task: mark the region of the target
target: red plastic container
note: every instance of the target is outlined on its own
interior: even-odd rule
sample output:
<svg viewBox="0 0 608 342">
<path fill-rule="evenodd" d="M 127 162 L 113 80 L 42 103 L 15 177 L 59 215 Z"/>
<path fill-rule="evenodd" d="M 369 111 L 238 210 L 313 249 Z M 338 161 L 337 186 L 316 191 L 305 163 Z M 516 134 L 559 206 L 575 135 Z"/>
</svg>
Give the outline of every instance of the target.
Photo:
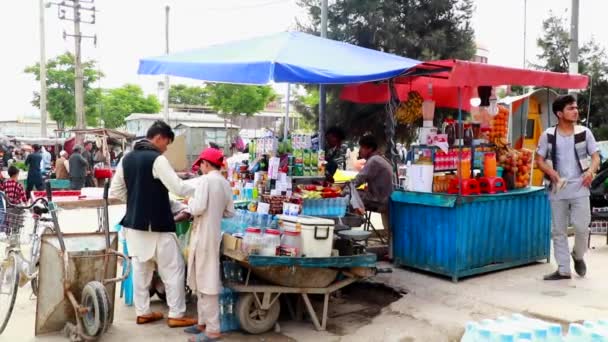
<svg viewBox="0 0 608 342">
<path fill-rule="evenodd" d="M 475 179 L 462 179 L 462 196 L 476 195 L 480 195 L 480 187 L 479 182 Z M 459 179 L 454 179 L 450 181 L 448 190 L 448 194 L 459 194 Z"/>
<path fill-rule="evenodd" d="M 479 184 L 481 193 L 494 194 L 499 193 L 503 193 L 507 191 L 506 184 L 503 178 L 499 177 L 481 177 L 479 180 Z"/>
<path fill-rule="evenodd" d="M 108 179 L 112 178 L 112 170 L 108 168 L 99 168 L 94 170 L 94 177 L 98 179 Z"/>
</svg>

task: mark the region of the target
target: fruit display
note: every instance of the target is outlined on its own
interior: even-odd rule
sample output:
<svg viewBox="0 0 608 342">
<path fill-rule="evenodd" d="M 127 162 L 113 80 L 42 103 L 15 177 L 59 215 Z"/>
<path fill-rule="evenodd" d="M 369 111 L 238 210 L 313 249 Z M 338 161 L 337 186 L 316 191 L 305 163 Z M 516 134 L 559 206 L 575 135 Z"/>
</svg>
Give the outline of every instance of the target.
<svg viewBox="0 0 608 342">
<path fill-rule="evenodd" d="M 422 109 L 423 99 L 421 95 L 416 91 L 410 91 L 408 94 L 408 100 L 405 102 L 401 102 L 395 114 L 398 123 L 403 124 L 412 124 L 422 117 Z"/>
<path fill-rule="evenodd" d="M 492 118 L 491 123 L 491 130 L 489 136 L 490 142 L 498 145 L 496 142 L 496 140 L 504 138 L 506 141 L 507 139 L 509 119 L 509 111 L 507 107 L 498 105 L 498 114 Z"/>
<path fill-rule="evenodd" d="M 298 191 L 301 195 L 301 199 L 311 199 L 332 198 L 336 198 L 341 196 L 341 188 L 337 187 L 309 185 L 298 185 Z"/>
<path fill-rule="evenodd" d="M 507 183 L 512 188 L 519 189 L 529 187 L 533 164 L 533 152 L 525 149 L 519 150 L 508 148 L 497 148 L 498 163 L 503 169 L 503 177 Z"/>
</svg>

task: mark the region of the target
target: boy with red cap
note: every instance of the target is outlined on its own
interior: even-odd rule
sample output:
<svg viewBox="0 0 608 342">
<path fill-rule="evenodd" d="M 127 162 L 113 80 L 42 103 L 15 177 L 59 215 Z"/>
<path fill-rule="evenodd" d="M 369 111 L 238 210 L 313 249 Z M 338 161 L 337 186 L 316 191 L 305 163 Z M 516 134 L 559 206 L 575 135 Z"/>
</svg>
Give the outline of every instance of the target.
<svg viewBox="0 0 608 342">
<path fill-rule="evenodd" d="M 198 324 L 186 329 L 186 333 L 198 334 L 189 341 L 214 341 L 221 337 L 219 313 L 219 295 L 221 291 L 220 264 L 221 218 L 234 216 L 235 212 L 231 188 L 229 183 L 220 172 L 224 159 L 222 151 L 212 148 L 206 148 L 195 163 L 204 174 L 194 183 L 195 191 L 189 202 L 189 211 L 194 218 L 190 240 L 187 279 L 188 286 L 195 291 L 198 297 Z"/>
</svg>

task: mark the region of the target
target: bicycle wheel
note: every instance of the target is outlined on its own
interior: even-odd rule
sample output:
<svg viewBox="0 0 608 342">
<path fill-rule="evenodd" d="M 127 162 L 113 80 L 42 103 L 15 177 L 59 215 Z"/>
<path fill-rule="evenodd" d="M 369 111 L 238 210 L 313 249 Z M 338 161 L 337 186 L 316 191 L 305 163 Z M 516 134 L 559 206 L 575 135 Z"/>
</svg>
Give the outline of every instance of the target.
<svg viewBox="0 0 608 342">
<path fill-rule="evenodd" d="M 6 259 L 0 265 L 0 334 L 3 332 L 7 325 L 14 307 L 18 289 L 19 281 L 19 275 L 17 259 L 14 253 L 10 253 Z"/>
<path fill-rule="evenodd" d="M 32 239 L 32 245 L 30 249 L 30 262 L 35 266 L 32 272 L 36 272 L 39 266 L 40 250 L 42 236 Z M 31 286 L 33 294 L 36 296 L 38 295 L 38 276 L 31 279 Z M 54 230 L 50 227 L 45 227 L 42 235 L 49 234 L 55 234 Z"/>
</svg>

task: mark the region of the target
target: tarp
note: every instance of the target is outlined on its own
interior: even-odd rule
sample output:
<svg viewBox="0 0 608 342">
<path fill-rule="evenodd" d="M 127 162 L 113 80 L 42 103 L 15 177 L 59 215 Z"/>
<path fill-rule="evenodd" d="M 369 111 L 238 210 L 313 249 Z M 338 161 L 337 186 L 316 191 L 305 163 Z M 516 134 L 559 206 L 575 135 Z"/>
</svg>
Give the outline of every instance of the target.
<svg viewBox="0 0 608 342">
<path fill-rule="evenodd" d="M 358 83 L 382 80 L 397 76 L 421 62 L 415 60 L 299 32 L 284 32 L 263 37 L 211 46 L 196 50 L 143 59 L 140 61 L 138 73 L 156 75 L 166 74 L 176 76 L 192 78 L 211 82 L 261 85 L 273 82 L 283 83 L 334 84 Z"/>
<path fill-rule="evenodd" d="M 407 99 L 407 93 L 411 90 L 417 90 L 425 99 L 430 97 L 428 93 L 428 85 L 433 83 L 433 99 L 438 107 L 458 108 L 458 88 L 461 88 L 463 101 L 463 109 L 470 107 L 469 100 L 472 94 L 472 88 L 483 86 L 515 85 L 548 87 L 566 89 L 583 89 L 587 87 L 588 79 L 587 75 L 575 75 L 542 71 L 522 69 L 458 60 L 442 60 L 438 61 L 426 62 L 412 68 L 402 76 L 395 78 L 395 87 L 401 100 Z M 387 84 L 372 85 L 366 84 L 345 86 L 341 94 L 341 100 L 359 103 L 386 103 L 390 97 Z"/>
<path fill-rule="evenodd" d="M 93 135 L 102 136 L 106 136 L 110 138 L 119 140 L 122 139 L 131 140 L 135 138 L 135 135 L 125 132 L 113 129 L 103 128 L 96 128 L 92 129 L 74 129 L 69 132 L 77 134 Z"/>
</svg>

